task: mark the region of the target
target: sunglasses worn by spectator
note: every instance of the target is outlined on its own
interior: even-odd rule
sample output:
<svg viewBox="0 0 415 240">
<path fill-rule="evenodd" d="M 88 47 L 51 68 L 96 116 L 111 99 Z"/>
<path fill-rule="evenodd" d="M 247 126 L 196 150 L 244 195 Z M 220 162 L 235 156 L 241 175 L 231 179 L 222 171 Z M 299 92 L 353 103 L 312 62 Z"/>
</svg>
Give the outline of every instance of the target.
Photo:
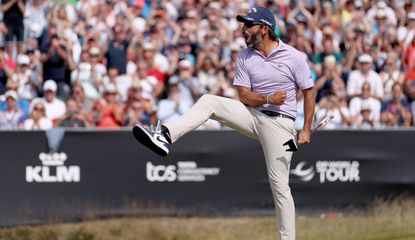
<svg viewBox="0 0 415 240">
<path fill-rule="evenodd" d="M 42 112 L 44 111 L 44 108 L 40 107 L 34 107 L 34 109 L 32 110 Z"/>
<path fill-rule="evenodd" d="M 246 28 L 251 28 L 255 26 L 256 25 L 260 25 L 254 22 L 245 22 L 244 25 Z"/>
</svg>

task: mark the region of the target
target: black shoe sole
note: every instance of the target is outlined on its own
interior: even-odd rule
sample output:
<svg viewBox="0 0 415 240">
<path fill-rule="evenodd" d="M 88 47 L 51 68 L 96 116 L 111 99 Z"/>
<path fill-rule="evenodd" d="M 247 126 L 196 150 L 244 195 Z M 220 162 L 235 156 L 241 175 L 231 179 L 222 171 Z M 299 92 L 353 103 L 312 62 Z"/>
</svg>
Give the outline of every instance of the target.
<svg viewBox="0 0 415 240">
<path fill-rule="evenodd" d="M 138 142 L 139 142 L 157 154 L 164 157 L 168 155 L 168 154 L 153 143 L 149 135 L 142 129 L 138 126 L 134 126 L 133 128 L 133 132 L 134 136 Z"/>
</svg>

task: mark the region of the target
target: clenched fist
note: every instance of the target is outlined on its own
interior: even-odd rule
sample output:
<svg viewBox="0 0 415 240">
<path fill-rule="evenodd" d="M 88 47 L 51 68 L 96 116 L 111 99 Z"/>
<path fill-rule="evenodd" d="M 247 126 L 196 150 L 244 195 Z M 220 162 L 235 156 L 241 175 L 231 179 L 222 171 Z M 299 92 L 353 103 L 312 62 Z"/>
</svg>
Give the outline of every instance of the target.
<svg viewBox="0 0 415 240">
<path fill-rule="evenodd" d="M 268 96 L 268 103 L 272 105 L 281 105 L 285 102 L 286 96 L 286 92 L 278 91 L 273 94 Z"/>
</svg>

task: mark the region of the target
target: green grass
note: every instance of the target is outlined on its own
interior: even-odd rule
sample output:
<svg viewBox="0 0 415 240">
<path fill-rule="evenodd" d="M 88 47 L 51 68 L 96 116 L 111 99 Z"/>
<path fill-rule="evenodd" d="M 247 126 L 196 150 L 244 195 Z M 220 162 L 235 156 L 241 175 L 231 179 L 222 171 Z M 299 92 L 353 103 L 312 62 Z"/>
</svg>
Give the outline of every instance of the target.
<svg viewBox="0 0 415 240">
<path fill-rule="evenodd" d="M 0 240 L 137 240 L 272 240 L 278 239 L 276 224 L 273 217 L 252 217 L 248 216 L 233 218 L 195 218 L 151 217 L 123 218 L 100 220 L 77 223 L 52 225 L 32 227 L 19 227 L 0 230 Z M 373 209 L 369 209 L 366 213 L 352 214 L 330 213 L 319 216 L 297 216 L 297 240 L 415 240 L 415 201 L 401 198 L 390 202 L 379 201 L 375 203 Z"/>
</svg>

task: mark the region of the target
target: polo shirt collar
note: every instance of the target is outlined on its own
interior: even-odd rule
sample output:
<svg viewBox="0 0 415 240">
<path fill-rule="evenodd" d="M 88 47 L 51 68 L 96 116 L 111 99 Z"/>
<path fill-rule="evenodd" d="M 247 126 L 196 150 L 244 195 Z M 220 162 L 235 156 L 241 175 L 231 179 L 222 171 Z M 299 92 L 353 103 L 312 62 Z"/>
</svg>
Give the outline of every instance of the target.
<svg viewBox="0 0 415 240">
<path fill-rule="evenodd" d="M 286 51 L 287 49 L 286 45 L 282 40 L 278 38 L 278 47 L 271 52 L 268 57 L 268 58 L 272 55 L 278 52 L 282 51 Z M 257 50 L 253 48 L 252 49 L 253 51 L 262 56 L 263 56 L 262 53 L 261 53 Z"/>
</svg>

